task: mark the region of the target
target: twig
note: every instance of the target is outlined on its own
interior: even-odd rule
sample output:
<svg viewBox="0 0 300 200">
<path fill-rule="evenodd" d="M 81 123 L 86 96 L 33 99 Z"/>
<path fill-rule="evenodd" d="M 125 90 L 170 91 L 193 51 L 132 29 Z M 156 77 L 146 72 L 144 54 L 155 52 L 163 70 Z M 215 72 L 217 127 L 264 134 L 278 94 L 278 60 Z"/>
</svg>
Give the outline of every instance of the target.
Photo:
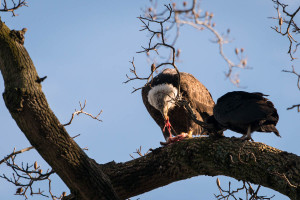
<svg viewBox="0 0 300 200">
<path fill-rule="evenodd" d="M 217 195 L 215 194 L 216 199 L 221 200 L 228 200 L 230 197 L 236 200 L 240 199 L 242 199 L 237 196 L 241 191 L 245 191 L 245 199 L 254 200 L 268 200 L 272 199 L 275 195 L 269 197 L 258 195 L 259 189 L 260 191 L 261 186 L 259 185 L 255 191 L 254 190 L 251 184 L 248 182 L 243 181 L 243 185 L 241 187 L 234 190 L 231 187 L 231 182 L 228 183 L 228 190 L 222 188 L 221 185 L 220 181 L 217 177 L 217 181 L 216 181 L 218 189 L 220 193 L 221 194 Z M 250 194 L 250 198 L 249 196 Z"/>
<path fill-rule="evenodd" d="M 12 178 L 10 178 L 6 175 L 4 174 L 0 175 L 0 178 L 2 178 L 18 187 L 16 191 L 16 195 L 20 195 L 26 197 L 24 198 L 28 199 L 28 194 L 33 195 L 40 195 L 45 197 L 49 197 L 48 195 L 44 194 L 44 191 L 40 189 L 36 190 L 33 189 L 33 185 L 35 182 L 47 180 L 49 181 L 49 194 L 51 195 L 52 199 L 59 199 L 62 197 L 57 197 L 52 194 L 51 189 L 51 181 L 50 176 L 54 173 L 56 173 L 52 170 L 48 169 L 44 174 L 43 171 L 36 161 L 32 165 L 21 163 L 21 165 L 18 165 L 15 161 L 17 155 L 24 152 L 31 150 L 34 147 L 29 147 L 16 152 L 15 150 L 10 154 L 0 161 L 0 164 L 4 163 L 13 171 L 12 176 Z"/>
<path fill-rule="evenodd" d="M 283 36 L 285 36 L 288 38 L 290 45 L 289 43 L 288 53 L 290 56 L 291 60 L 297 59 L 292 55 L 297 51 L 298 44 L 299 46 L 300 44 L 300 43 L 298 43 L 292 34 L 296 33 L 300 33 L 300 29 L 297 25 L 294 20 L 295 16 L 297 15 L 300 10 L 300 5 L 294 12 L 290 13 L 285 9 L 289 6 L 287 5 L 282 3 L 278 0 L 271 0 L 276 4 L 275 8 L 277 11 L 277 17 L 271 17 L 271 19 L 273 19 L 278 20 L 279 28 L 278 26 L 270 27 L 275 31 Z M 282 10 L 282 12 L 286 15 L 283 17 L 281 16 L 280 9 Z M 283 31 L 283 24 L 286 24 L 286 27 Z M 294 50 L 292 51 L 293 46 L 295 46 Z M 291 31 L 291 27 L 293 28 L 292 33 Z M 289 19 L 287 19 L 283 18 L 285 17 Z"/>
<path fill-rule="evenodd" d="M 75 115 L 84 114 L 89 116 L 94 119 L 99 121 L 101 122 L 103 121 L 97 118 L 101 115 L 102 111 L 102 110 L 95 116 L 84 111 L 82 110 L 85 108 L 86 104 L 86 99 L 83 106 L 82 107 L 81 102 L 79 102 L 80 108 L 81 109 L 77 111 L 76 108 L 74 113 L 73 113 L 69 122 L 65 124 L 62 125 L 65 126 L 66 126 L 71 124 L 73 120 Z"/>
<path fill-rule="evenodd" d="M 14 151 L 10 154 L 5 157 L 5 158 L 0 161 L 0 165 L 4 162 L 5 162 L 14 156 L 16 156 L 16 155 L 30 150 L 34 148 L 35 147 L 28 147 L 21 150 L 17 151 L 16 152 L 14 148 Z"/>
<path fill-rule="evenodd" d="M 292 66 L 292 70 L 282 70 L 282 72 L 284 72 L 294 74 L 297 76 L 297 85 L 299 91 L 300 89 L 300 74 L 296 72 L 295 68 L 293 67 L 295 66 Z M 294 108 L 297 108 L 297 111 L 300 112 L 300 104 L 294 104 L 296 105 L 292 105 L 292 106 L 287 108 L 287 110 L 290 110 Z"/>
<path fill-rule="evenodd" d="M 1 9 L 0 7 L 0 12 L 10 12 L 14 15 L 12 16 L 18 16 L 15 14 L 15 10 L 19 9 L 19 8 L 24 6 L 28 7 L 27 2 L 24 0 L 18 0 L 18 3 L 15 3 L 15 0 L 11 0 L 11 1 L 13 5 L 14 6 L 9 7 L 11 6 L 8 6 L 8 4 L 6 0 L 3 0 L 2 6 L 3 8 Z M 1 0 L 0 2 L 1 4 Z"/>
<path fill-rule="evenodd" d="M 297 112 L 300 112 L 300 104 L 296 104 L 298 105 L 292 105 L 292 106 L 287 108 L 287 110 L 290 110 L 294 108 L 297 108 Z"/>
<path fill-rule="evenodd" d="M 142 153 L 142 146 L 140 146 L 137 150 L 136 148 L 136 152 L 133 152 L 139 155 L 141 157 L 142 157 L 148 154 L 151 150 L 150 148 L 146 153 Z M 130 154 L 128 154 L 132 157 L 131 158 L 135 159 L 135 157 L 134 157 Z"/>
<path fill-rule="evenodd" d="M 142 50 L 136 53 L 148 53 L 151 51 L 155 51 L 159 56 L 158 49 L 161 47 L 165 47 L 168 49 L 170 49 L 171 53 L 170 61 L 159 63 L 155 68 L 155 70 L 151 67 L 151 72 L 149 76 L 143 78 L 137 75 L 136 70 L 136 68 L 134 64 L 134 58 L 131 62 L 133 67 L 134 68 L 129 70 L 134 76 L 135 77 L 130 77 L 126 75 L 128 80 L 123 83 L 127 83 L 133 80 L 147 80 L 146 84 L 149 83 L 150 79 L 153 75 L 154 71 L 156 70 L 163 66 L 169 65 L 173 67 L 176 71 L 178 75 L 178 83 L 177 87 L 178 91 L 178 99 L 180 99 L 180 74 L 178 69 L 175 63 L 176 55 L 176 51 L 173 45 L 167 43 L 165 34 L 166 30 L 163 25 L 170 20 L 173 12 L 171 5 L 164 5 L 167 9 L 168 13 L 167 17 L 161 19 L 161 18 L 157 19 L 157 18 L 150 15 L 147 17 L 141 17 L 143 16 L 138 17 L 142 23 L 143 25 L 141 30 L 139 31 L 143 31 L 147 30 L 151 35 L 148 43 L 148 47 L 142 47 L 143 50 Z M 151 23 L 158 24 L 159 26 L 159 30 L 153 30 L 150 26 Z M 159 37 L 160 41 L 153 44 L 153 40 L 155 36 Z M 141 88 L 134 88 L 133 92 L 135 92 L 144 87 L 139 87 Z"/>
</svg>

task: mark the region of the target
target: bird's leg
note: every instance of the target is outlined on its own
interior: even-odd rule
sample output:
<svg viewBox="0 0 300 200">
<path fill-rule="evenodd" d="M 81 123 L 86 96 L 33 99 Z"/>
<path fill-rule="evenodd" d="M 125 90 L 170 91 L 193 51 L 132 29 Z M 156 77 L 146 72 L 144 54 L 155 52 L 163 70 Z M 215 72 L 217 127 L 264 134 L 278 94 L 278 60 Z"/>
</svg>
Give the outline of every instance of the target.
<svg viewBox="0 0 300 200">
<path fill-rule="evenodd" d="M 188 133 L 187 137 L 190 138 L 194 137 L 193 136 L 193 131 L 191 129 Z"/>
<path fill-rule="evenodd" d="M 166 127 L 169 133 L 169 138 L 172 138 L 173 137 L 171 131 L 172 126 L 169 121 L 169 117 L 166 117 L 165 122 L 164 129 L 163 127 L 163 132 L 165 132 Z"/>
<path fill-rule="evenodd" d="M 240 139 L 245 140 L 249 140 L 254 141 L 251 136 L 251 126 L 250 124 L 247 130 L 247 134 L 242 136 Z"/>
<path fill-rule="evenodd" d="M 168 117 L 166 117 L 165 124 L 164 128 L 163 127 L 163 132 L 167 131 L 166 130 L 165 131 L 166 127 L 167 129 L 168 130 L 170 135 L 169 136 L 166 141 L 167 142 L 160 142 L 160 144 L 165 146 L 166 145 L 174 143 L 178 141 L 182 140 L 187 137 L 192 137 L 192 131 L 189 131 L 189 133 L 182 133 L 180 134 L 181 135 L 173 136 L 171 132 L 171 128 L 173 128 L 170 123 Z"/>
</svg>

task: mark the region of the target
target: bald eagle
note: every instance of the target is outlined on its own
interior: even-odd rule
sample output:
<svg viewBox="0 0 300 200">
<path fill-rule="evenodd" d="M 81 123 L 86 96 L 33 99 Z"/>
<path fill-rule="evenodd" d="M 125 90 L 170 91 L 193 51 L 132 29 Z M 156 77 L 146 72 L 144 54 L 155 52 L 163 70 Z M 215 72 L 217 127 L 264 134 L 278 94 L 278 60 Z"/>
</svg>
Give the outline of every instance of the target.
<svg viewBox="0 0 300 200">
<path fill-rule="evenodd" d="M 142 89 L 142 95 L 143 101 L 149 113 L 162 130 L 165 139 L 167 144 L 178 141 L 186 137 L 192 137 L 192 135 L 207 134 L 202 132 L 203 128 L 195 123 L 188 112 L 184 107 L 177 105 L 175 99 L 178 94 L 178 75 L 175 69 L 166 69 L 156 76 L 147 84 Z M 213 112 L 214 102 L 209 92 L 204 85 L 199 82 L 195 77 L 188 73 L 180 72 L 180 92 L 183 99 L 190 103 L 192 109 L 199 121 L 205 121 Z"/>
<path fill-rule="evenodd" d="M 266 95 L 258 92 L 250 93 L 242 91 L 234 91 L 226 94 L 219 98 L 213 110 L 213 115 L 206 121 L 211 122 L 217 122 L 218 129 L 229 129 L 236 132 L 243 134 L 241 138 L 247 140 L 251 139 L 251 133 L 255 131 L 260 132 L 272 132 L 276 135 L 280 137 L 279 131 L 275 127 L 279 119 L 277 111 L 272 102 L 265 98 Z"/>
</svg>

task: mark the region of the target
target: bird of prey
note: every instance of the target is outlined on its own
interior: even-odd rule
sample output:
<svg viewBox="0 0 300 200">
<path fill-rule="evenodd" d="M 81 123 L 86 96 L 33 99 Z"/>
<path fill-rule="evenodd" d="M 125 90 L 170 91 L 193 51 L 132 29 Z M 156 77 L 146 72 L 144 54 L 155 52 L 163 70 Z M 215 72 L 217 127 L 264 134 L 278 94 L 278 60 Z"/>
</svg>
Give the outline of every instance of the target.
<svg viewBox="0 0 300 200">
<path fill-rule="evenodd" d="M 178 94 L 178 75 L 175 69 L 166 69 L 156 76 L 147 84 L 142 89 L 142 95 L 143 101 L 149 113 L 161 129 L 165 138 L 166 142 L 161 144 L 167 144 L 175 142 L 187 137 L 191 137 L 194 135 L 207 134 L 202 132 L 203 128 L 195 123 L 186 109 L 176 103 L 176 98 Z M 209 116 L 213 114 L 213 110 L 214 102 L 207 88 L 202 84 L 192 75 L 188 73 L 180 72 L 180 92 L 182 99 L 188 102 L 193 112 L 199 121 L 205 121 Z"/>
<path fill-rule="evenodd" d="M 269 96 L 258 92 L 250 93 L 242 91 L 234 91 L 226 94 L 219 98 L 213 110 L 213 115 L 208 121 L 217 121 L 219 125 L 219 128 L 228 129 L 243 134 L 242 139 L 247 140 L 251 139 L 251 133 L 255 131 L 260 132 L 273 132 L 280 137 L 279 131 L 275 127 L 279 119 L 277 111 L 272 102 L 268 100 L 265 96 Z M 215 118 L 212 120 L 213 116 Z"/>
</svg>

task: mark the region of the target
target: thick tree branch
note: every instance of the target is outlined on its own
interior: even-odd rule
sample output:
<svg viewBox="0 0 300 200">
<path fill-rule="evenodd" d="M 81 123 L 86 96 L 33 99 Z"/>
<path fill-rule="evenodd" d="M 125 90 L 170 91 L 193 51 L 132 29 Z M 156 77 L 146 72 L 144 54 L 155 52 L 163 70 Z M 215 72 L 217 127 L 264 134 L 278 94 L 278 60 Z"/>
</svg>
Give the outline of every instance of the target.
<svg viewBox="0 0 300 200">
<path fill-rule="evenodd" d="M 114 187 L 121 199 L 125 199 L 169 184 L 173 182 L 201 175 L 207 175 L 211 176 L 224 175 L 240 180 L 244 180 L 273 189 L 293 199 L 300 199 L 300 188 L 298 184 L 300 183 L 300 157 L 291 153 L 288 153 L 266 145 L 262 143 L 245 141 L 229 138 L 214 139 L 201 137 L 203 138 L 199 138 L 189 139 L 161 148 L 156 149 L 146 155 L 146 156 L 123 163 L 116 163 L 112 162 L 101 166 L 103 170 L 110 178 Z"/>
<path fill-rule="evenodd" d="M 33 63 L 29 55 L 23 46 L 11 32 L 7 26 L 0 20 L 0 69 L 4 79 L 5 89 L 3 96 L 5 103 L 13 118 L 32 145 L 47 162 L 73 192 L 81 199 L 118 199 L 118 198 L 112 187 L 108 178 L 89 158 L 70 136 L 51 110 L 43 93 L 41 85 L 37 80 L 38 76 Z"/>
</svg>

